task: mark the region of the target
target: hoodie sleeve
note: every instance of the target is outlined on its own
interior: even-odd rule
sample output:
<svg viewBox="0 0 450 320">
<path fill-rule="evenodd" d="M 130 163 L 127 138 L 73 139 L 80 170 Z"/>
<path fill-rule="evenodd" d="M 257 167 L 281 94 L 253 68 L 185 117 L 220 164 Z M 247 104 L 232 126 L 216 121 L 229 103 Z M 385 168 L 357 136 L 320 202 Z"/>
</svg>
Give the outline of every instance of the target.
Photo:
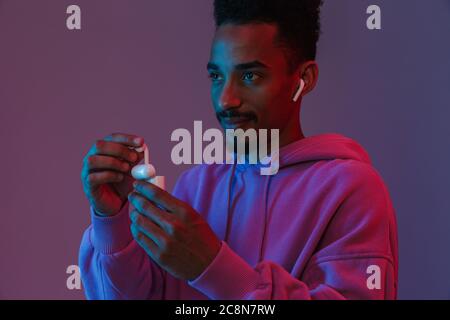
<svg viewBox="0 0 450 320">
<path fill-rule="evenodd" d="M 91 206 L 90 208 L 91 224 L 83 234 L 79 252 L 79 263 L 82 281 L 87 299 L 143 299 L 159 300 L 164 299 L 166 282 L 167 272 L 155 263 L 132 237 L 130 228 L 129 209 L 130 205 L 128 201 L 116 216 L 108 217 L 102 217 L 96 214 Z M 174 187 L 174 195 L 183 200 L 187 200 L 189 189 L 179 182 L 186 172 L 183 172 Z"/>
<path fill-rule="evenodd" d="M 149 258 L 145 252 L 132 237 L 128 212 L 129 208 L 128 201 L 117 215 L 110 217 L 101 217 L 96 215 L 92 207 L 90 208 L 91 214 L 91 224 L 83 234 L 79 254 L 79 263 L 82 281 L 87 299 L 162 299 L 165 279 L 165 272 Z"/>
<path fill-rule="evenodd" d="M 349 172 L 340 179 L 350 179 L 345 190 L 341 190 L 342 196 L 341 204 L 327 224 L 316 250 L 299 276 L 295 277 L 280 265 L 270 260 L 261 261 L 254 268 L 238 255 L 223 241 L 219 253 L 208 267 L 195 279 L 187 283 L 212 299 L 241 300 L 277 300 L 290 299 L 299 300 L 322 299 L 395 299 L 397 290 L 396 229 L 393 210 L 386 190 L 378 177 L 372 170 L 354 168 L 353 172 Z"/>
</svg>

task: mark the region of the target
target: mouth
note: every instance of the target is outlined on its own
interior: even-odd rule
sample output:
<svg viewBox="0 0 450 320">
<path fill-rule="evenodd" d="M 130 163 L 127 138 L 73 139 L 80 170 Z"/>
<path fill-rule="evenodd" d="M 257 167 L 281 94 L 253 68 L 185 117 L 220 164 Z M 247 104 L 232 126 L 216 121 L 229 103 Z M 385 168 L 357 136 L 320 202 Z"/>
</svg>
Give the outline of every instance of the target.
<svg viewBox="0 0 450 320">
<path fill-rule="evenodd" d="M 246 124 L 253 120 L 252 118 L 239 116 L 237 117 L 224 117 L 221 119 L 222 121 L 223 126 L 227 128 L 237 128 L 242 127 Z"/>
</svg>

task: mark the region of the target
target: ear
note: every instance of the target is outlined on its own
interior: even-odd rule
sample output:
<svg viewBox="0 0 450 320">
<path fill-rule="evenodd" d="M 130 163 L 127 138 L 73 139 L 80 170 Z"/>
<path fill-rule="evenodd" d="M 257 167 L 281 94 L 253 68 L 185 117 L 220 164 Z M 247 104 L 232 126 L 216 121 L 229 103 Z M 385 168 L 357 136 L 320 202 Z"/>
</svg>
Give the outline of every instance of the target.
<svg viewBox="0 0 450 320">
<path fill-rule="evenodd" d="M 303 95 L 305 95 L 312 91 L 315 87 L 317 83 L 319 74 L 319 69 L 317 63 L 314 61 L 308 61 L 303 64 L 302 68 L 303 70 L 301 78 L 305 81 L 305 86 L 303 90 Z"/>
</svg>

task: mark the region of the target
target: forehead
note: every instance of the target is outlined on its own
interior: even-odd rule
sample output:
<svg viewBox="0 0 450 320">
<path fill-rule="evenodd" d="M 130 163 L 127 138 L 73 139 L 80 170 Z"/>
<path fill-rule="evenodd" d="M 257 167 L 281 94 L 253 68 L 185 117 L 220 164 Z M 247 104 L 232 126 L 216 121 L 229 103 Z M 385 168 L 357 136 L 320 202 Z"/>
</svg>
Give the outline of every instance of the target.
<svg viewBox="0 0 450 320">
<path fill-rule="evenodd" d="M 243 25 L 227 24 L 219 27 L 216 32 L 212 43 L 210 55 L 210 61 L 223 67 L 231 67 L 239 63 L 243 63 L 258 60 L 267 65 L 278 65 L 284 62 L 284 57 L 281 48 L 277 47 L 275 41 L 278 30 L 276 25 L 272 24 L 247 24 Z"/>
</svg>

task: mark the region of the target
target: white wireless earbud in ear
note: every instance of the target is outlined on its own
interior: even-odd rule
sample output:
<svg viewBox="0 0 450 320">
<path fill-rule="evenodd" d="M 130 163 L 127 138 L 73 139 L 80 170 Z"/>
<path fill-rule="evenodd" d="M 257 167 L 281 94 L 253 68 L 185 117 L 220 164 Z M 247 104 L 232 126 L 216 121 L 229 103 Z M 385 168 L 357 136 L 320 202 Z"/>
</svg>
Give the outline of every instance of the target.
<svg viewBox="0 0 450 320">
<path fill-rule="evenodd" d="M 304 80 L 302 79 L 301 78 L 299 86 L 292 100 L 296 103 L 301 94 L 304 88 L 305 84 Z"/>
<path fill-rule="evenodd" d="M 149 153 L 148 148 L 145 143 L 142 147 L 134 149 L 138 152 L 144 152 L 144 164 L 137 165 L 132 168 L 131 173 L 134 178 L 138 180 L 145 180 L 149 182 L 154 184 L 162 189 L 165 189 L 165 176 L 156 176 L 156 171 L 153 165 L 149 163 Z"/>
</svg>

